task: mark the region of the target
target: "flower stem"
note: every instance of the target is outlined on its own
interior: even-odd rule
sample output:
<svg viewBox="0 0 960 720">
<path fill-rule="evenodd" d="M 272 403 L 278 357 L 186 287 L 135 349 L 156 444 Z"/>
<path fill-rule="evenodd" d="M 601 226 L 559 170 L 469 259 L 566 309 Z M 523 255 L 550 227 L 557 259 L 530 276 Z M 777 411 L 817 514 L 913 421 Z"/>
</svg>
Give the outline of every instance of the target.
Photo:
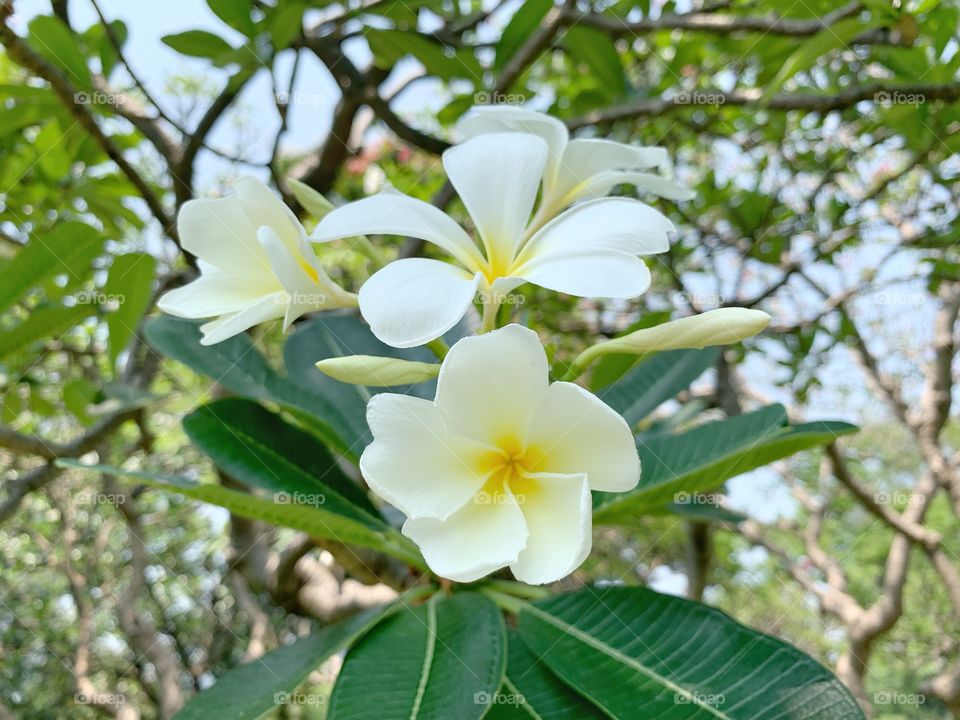
<svg viewBox="0 0 960 720">
<path fill-rule="evenodd" d="M 490 580 L 485 585 L 485 587 L 495 591 L 512 595 L 521 598 L 535 600 L 542 599 L 551 595 L 550 591 L 543 587 L 527 585 L 523 583 L 504 580 Z"/>
<path fill-rule="evenodd" d="M 480 333 L 486 333 L 496 329 L 497 323 L 497 319 L 500 303 L 493 292 L 489 292 L 482 296 L 483 300 L 482 327 Z"/>
<path fill-rule="evenodd" d="M 445 357 L 449 350 L 449 347 L 442 338 L 438 338 L 426 343 L 426 347 L 437 357 L 437 359 L 442 361 Z"/>
<path fill-rule="evenodd" d="M 482 589 L 483 593 L 497 604 L 502 609 L 514 614 L 518 614 L 527 604 L 525 600 L 486 587 Z"/>
</svg>

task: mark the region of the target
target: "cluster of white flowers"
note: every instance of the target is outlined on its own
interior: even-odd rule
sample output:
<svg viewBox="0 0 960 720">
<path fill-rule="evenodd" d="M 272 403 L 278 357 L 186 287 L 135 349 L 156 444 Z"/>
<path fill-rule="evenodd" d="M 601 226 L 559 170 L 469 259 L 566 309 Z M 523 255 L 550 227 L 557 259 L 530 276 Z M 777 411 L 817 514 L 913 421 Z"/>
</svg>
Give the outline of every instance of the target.
<svg viewBox="0 0 960 720">
<path fill-rule="evenodd" d="M 455 343 L 439 368 L 367 356 L 328 363 L 320 368 L 341 379 L 359 383 L 369 368 L 402 379 L 439 377 L 435 401 L 382 392 L 368 405 L 368 421 L 375 440 L 362 454 L 360 470 L 373 491 L 407 515 L 403 530 L 421 549 L 430 568 L 442 577 L 467 583 L 506 566 L 522 581 L 541 584 L 562 578 L 581 565 L 591 547 L 591 490 L 626 492 L 638 484 L 641 467 L 631 431 L 623 419 L 591 393 L 570 382 L 549 383 L 548 361 L 536 333 L 517 324 L 495 329 L 499 300 L 525 282 L 580 297 L 633 298 L 647 290 L 652 276 L 641 257 L 666 251 L 673 226 L 665 216 L 640 200 L 605 197 L 614 186 L 626 184 L 674 201 L 691 197 L 689 190 L 651 170 L 666 165 L 666 151 L 596 139 L 570 139 L 563 122 L 519 107 L 476 107 L 456 128 L 463 141 L 443 153 L 443 168 L 470 216 L 476 239 L 440 209 L 391 189 L 333 210 L 320 221 L 309 240 L 320 243 L 362 235 L 395 235 L 423 239 L 445 251 L 453 262 L 419 258 L 392 261 L 369 278 L 356 296 L 336 286 L 318 264 L 302 226 L 281 200 L 256 179 L 241 179 L 235 196 L 188 202 L 180 212 L 179 229 L 184 248 L 199 257 L 200 278 L 162 297 L 160 307 L 170 314 L 193 318 L 218 317 L 202 327 L 205 344 L 219 342 L 263 321 L 283 317 L 285 327 L 307 311 L 357 306 L 379 340 L 396 347 L 412 347 L 434 341 L 459 322 L 479 295 L 485 311 L 481 334 Z M 759 311 L 727 309 L 667 324 L 590 348 L 573 363 L 579 369 L 604 352 L 639 353 L 733 342 L 759 332 L 770 318 Z"/>
</svg>

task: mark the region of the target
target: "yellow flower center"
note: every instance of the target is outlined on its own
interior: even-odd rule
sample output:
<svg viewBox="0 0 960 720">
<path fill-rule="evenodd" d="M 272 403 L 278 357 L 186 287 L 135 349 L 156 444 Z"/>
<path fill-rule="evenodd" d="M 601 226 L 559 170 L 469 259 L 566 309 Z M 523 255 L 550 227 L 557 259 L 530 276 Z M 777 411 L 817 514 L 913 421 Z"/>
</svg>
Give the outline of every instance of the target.
<svg viewBox="0 0 960 720">
<path fill-rule="evenodd" d="M 541 453 L 526 447 L 518 439 L 510 437 L 496 443 L 497 449 L 491 450 L 487 456 L 482 459 L 480 470 L 484 474 L 489 473 L 487 481 L 478 493 L 477 502 L 489 504 L 504 504 L 511 501 L 510 493 L 519 504 L 537 489 L 538 484 L 536 480 L 530 478 L 528 474 L 537 472 Z"/>
</svg>

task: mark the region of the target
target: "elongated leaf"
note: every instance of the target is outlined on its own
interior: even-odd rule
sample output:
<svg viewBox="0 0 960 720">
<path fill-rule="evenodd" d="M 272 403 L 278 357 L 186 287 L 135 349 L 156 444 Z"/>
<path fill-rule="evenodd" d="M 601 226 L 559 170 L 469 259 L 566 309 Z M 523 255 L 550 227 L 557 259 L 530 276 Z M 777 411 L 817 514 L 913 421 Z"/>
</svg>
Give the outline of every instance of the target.
<svg viewBox="0 0 960 720">
<path fill-rule="evenodd" d="M 38 15 L 31 20 L 28 26 L 31 45 L 44 58 L 63 71 L 71 84 L 80 90 L 90 89 L 91 85 L 91 76 L 83 53 L 78 45 L 77 38 L 60 18 L 52 15 Z"/>
<path fill-rule="evenodd" d="M 659 435 L 637 442 L 643 469 L 640 483 L 634 491 L 619 495 L 611 494 L 603 496 L 594 514 L 595 523 L 628 522 L 642 515 L 667 505 L 681 493 L 691 494 L 716 489 L 728 479 L 806 449 L 825 444 L 856 430 L 855 426 L 840 422 L 815 422 L 788 426 L 785 409 L 779 405 L 773 405 L 753 412 L 723 420 L 704 424 L 684 433 Z"/>
<path fill-rule="evenodd" d="M 205 58 L 216 60 L 232 51 L 232 46 L 219 36 L 205 30 L 191 30 L 175 34 L 166 35 L 161 38 L 162 42 L 183 55 Z"/>
<path fill-rule="evenodd" d="M 399 612 L 375 628 L 349 652 L 336 684 L 330 701 L 329 716 L 341 720 L 382 720 L 386 718 L 407 718 L 411 720 L 431 720 L 435 718 L 478 719 L 487 711 L 503 678 L 506 661 L 506 638 L 503 618 L 496 606 L 486 597 L 473 593 L 463 593 L 444 600 L 436 596 L 424 605 Z"/>
<path fill-rule="evenodd" d="M 402 601 L 369 609 L 342 622 L 325 627 L 305 638 L 271 652 L 246 664 L 233 668 L 220 677 L 214 686 L 195 697 L 175 715 L 175 720 L 206 720 L 214 717 L 226 720 L 244 720 L 257 718 L 275 706 L 302 684 L 308 675 L 330 656 L 351 645 L 372 627 L 399 609 Z"/>
<path fill-rule="evenodd" d="M 323 504 L 327 510 L 351 517 L 369 526 L 381 529 L 385 526 L 370 500 L 357 484 L 345 475 L 329 451 L 313 436 L 285 422 L 280 416 L 265 409 L 256 403 L 242 398 L 229 398 L 204 405 L 183 419 L 184 429 L 195 444 L 214 460 L 217 465 L 235 479 L 247 485 L 286 495 L 294 503 L 300 498 L 308 504 Z"/>
<path fill-rule="evenodd" d="M 503 684 L 485 720 L 579 720 L 604 719 L 606 715 L 553 674 L 527 647 L 516 630 L 509 630 L 508 635 L 508 664 Z"/>
<path fill-rule="evenodd" d="M 390 68 L 407 55 L 412 55 L 426 68 L 427 72 L 447 81 L 460 77 L 479 83 L 483 73 L 474 55 L 470 52 L 454 52 L 446 50 L 442 45 L 426 36 L 401 30 L 378 30 L 372 29 L 366 31 L 365 35 L 379 67 Z"/>
<path fill-rule="evenodd" d="M 718 352 L 717 348 L 708 348 L 700 350 L 679 350 L 660 353 L 643 359 L 616 381 L 599 392 L 599 396 L 615 410 L 624 416 L 628 423 L 632 426 L 649 415 L 660 405 L 684 390 L 707 369 L 714 365 Z"/>
<path fill-rule="evenodd" d="M 257 350 L 248 336 L 239 335 L 212 346 L 201 346 L 198 322 L 165 316 L 152 319 L 146 323 L 144 332 L 148 342 L 159 353 L 177 360 L 212 379 L 234 394 L 279 404 L 292 412 L 318 432 L 330 445 L 352 458 L 358 456 L 362 446 L 357 440 L 357 426 L 364 421 L 362 411 L 355 417 L 349 417 L 347 411 L 357 412 L 356 408 L 342 408 L 336 404 L 336 398 L 327 399 L 315 389 L 295 383 L 275 371 Z M 316 375 L 322 374 L 314 368 Z"/>
<path fill-rule="evenodd" d="M 519 613 L 520 636 L 549 669 L 615 719 L 656 718 L 660 720 L 809 720 L 862 720 L 865 716 L 849 691 L 821 665 L 785 642 L 745 627 L 723 613 L 703 605 L 641 588 L 609 587 L 556 596 L 525 607 Z"/>
<path fill-rule="evenodd" d="M 65 307 L 61 306 L 51 306 L 37 310 L 11 330 L 0 333 L 0 359 L 4 358 L 26 348 L 41 340 L 49 338 L 57 338 L 82 320 L 90 316 L 92 312 L 91 308 L 86 306 Z"/>
<path fill-rule="evenodd" d="M 519 49 L 535 30 L 553 5 L 553 0 L 525 0 L 512 17 L 504 30 L 496 47 L 495 68 L 500 70 L 506 63 Z"/>
<path fill-rule="evenodd" d="M 5 310 L 28 290 L 47 278 L 64 274 L 76 277 L 87 270 L 92 259 L 102 248 L 105 239 L 92 227 L 79 222 L 66 221 L 60 222 L 45 233 L 34 235 L 14 259 L 0 268 L 0 311 Z"/>
<path fill-rule="evenodd" d="M 617 97 L 623 94 L 626 87 L 626 78 L 622 63 L 611 38 L 602 32 L 592 28 L 574 26 L 569 29 L 564 38 L 564 45 L 575 62 L 586 64 L 607 95 Z"/>
<path fill-rule="evenodd" d="M 128 345 L 149 305 L 152 292 L 152 283 L 156 268 L 156 259 L 147 253 L 129 253 L 115 257 L 102 292 L 107 296 L 115 300 L 117 308 L 106 317 L 109 333 L 109 353 L 111 364 L 115 364 L 119 355 Z"/>
<path fill-rule="evenodd" d="M 256 30 L 251 15 L 251 3 L 247 0 L 207 0 L 207 4 L 210 8 L 221 20 L 234 29 L 249 37 L 254 37 Z"/>
<path fill-rule="evenodd" d="M 408 541 L 392 532 L 379 532 L 352 518 L 331 512 L 322 505 L 308 505 L 278 502 L 210 483 L 199 483 L 186 479 L 149 472 L 130 471 L 107 465 L 89 465 L 70 460 L 59 460 L 58 465 L 130 478 L 150 486 L 222 507 L 239 516 L 305 532 L 312 537 L 335 540 L 339 542 L 373 548 L 390 554 L 418 567 L 424 567 L 419 554 Z"/>
</svg>

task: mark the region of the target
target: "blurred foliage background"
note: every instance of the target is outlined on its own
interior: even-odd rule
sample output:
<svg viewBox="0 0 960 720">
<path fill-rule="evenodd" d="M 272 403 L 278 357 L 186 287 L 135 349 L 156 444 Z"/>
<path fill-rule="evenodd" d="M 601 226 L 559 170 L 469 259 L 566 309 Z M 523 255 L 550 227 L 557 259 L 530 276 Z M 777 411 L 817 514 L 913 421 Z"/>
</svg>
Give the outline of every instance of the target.
<svg viewBox="0 0 960 720">
<path fill-rule="evenodd" d="M 161 8 L 103 0 L 1 1 L 0 8 L 0 685 L 0 718 L 166 718 L 221 671 L 326 621 L 391 594 L 331 547 L 299 547 L 299 538 L 173 497 L 61 469 L 57 457 L 130 461 L 200 477 L 215 472 L 179 429 L 181 416 L 220 389 L 147 345 L 140 330 L 159 293 L 190 280 L 194 262 L 177 247 L 176 211 L 190 197 L 222 194 L 243 173 L 270 180 L 299 213 L 286 178 L 298 178 L 340 204 L 386 185 L 461 213 L 438 162 L 454 121 L 476 103 L 520 103 L 558 115 L 577 134 L 667 147 L 675 175 L 696 190 L 695 200 L 678 204 L 647 198 L 673 219 L 680 233 L 670 253 L 657 259 L 653 289 L 634 303 L 586 301 L 525 287 L 519 317 L 567 354 L 635 324 L 724 306 L 761 307 L 775 317 L 764 337 L 730 351 L 669 407 L 709 420 L 778 400 L 795 420 L 840 417 L 863 426 L 858 436 L 730 481 L 710 524 L 683 511 L 599 533 L 592 558 L 568 583 L 621 579 L 705 599 L 747 624 L 788 639 L 833 668 L 877 718 L 960 718 L 960 448 L 952 409 L 960 271 L 957 177 L 960 172 L 960 6 L 953 0 L 641 2 L 420 0 L 164 2 Z M 355 290 L 370 272 L 364 256 L 336 243 L 321 256 L 339 282 Z M 270 358 L 279 356 L 279 327 L 257 332 L 256 343 Z M 430 252 L 417 243 L 387 238 L 380 245 L 401 256 Z M 283 706 L 283 717 L 324 717 L 323 706 Z M 296 588 L 277 582 L 285 560 L 299 564 Z M 310 680 L 327 687 L 337 661 Z"/>
</svg>

